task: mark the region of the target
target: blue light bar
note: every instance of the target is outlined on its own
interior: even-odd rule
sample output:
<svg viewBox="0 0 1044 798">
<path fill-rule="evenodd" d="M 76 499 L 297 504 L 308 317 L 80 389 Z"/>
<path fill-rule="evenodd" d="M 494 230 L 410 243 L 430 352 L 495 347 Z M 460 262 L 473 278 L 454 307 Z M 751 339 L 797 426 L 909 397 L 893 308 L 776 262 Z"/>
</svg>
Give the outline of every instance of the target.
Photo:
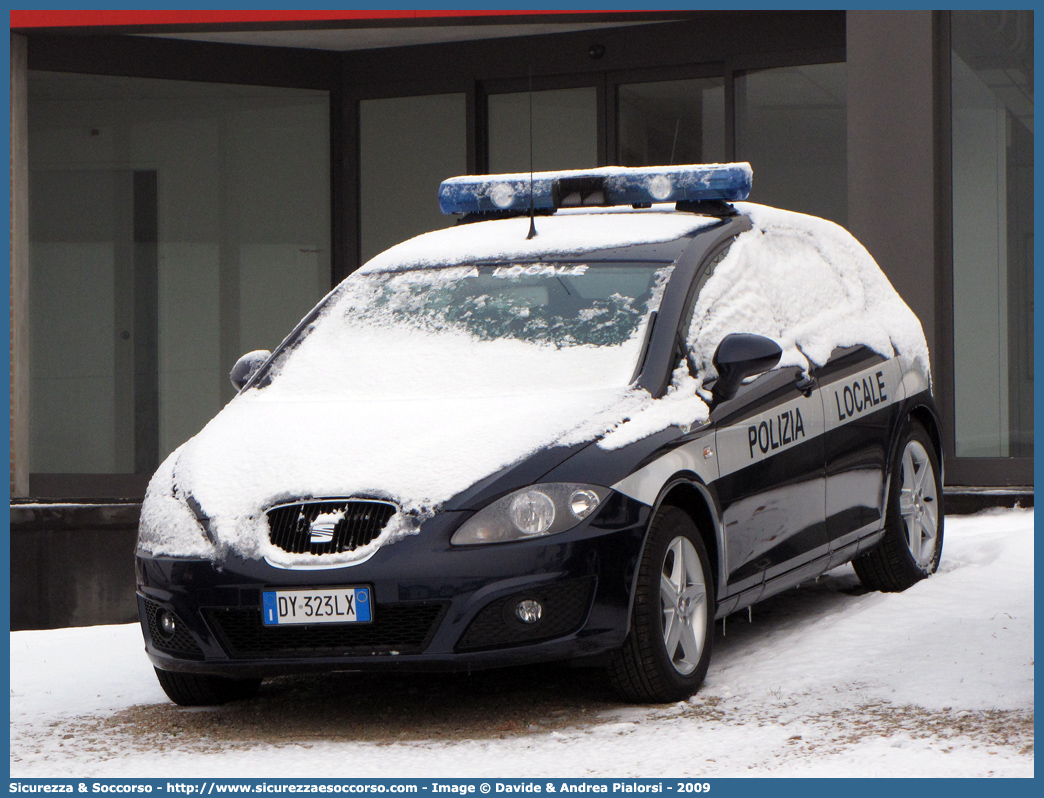
<svg viewBox="0 0 1044 798">
<path fill-rule="evenodd" d="M 748 163 L 658 167 L 605 167 L 600 169 L 536 173 L 454 177 L 443 181 L 439 189 L 439 204 L 443 213 L 520 212 L 530 209 L 530 188 L 532 184 L 532 208 L 545 211 L 565 207 L 602 207 L 710 200 L 736 201 L 746 199 L 751 189 L 752 171 Z"/>
</svg>

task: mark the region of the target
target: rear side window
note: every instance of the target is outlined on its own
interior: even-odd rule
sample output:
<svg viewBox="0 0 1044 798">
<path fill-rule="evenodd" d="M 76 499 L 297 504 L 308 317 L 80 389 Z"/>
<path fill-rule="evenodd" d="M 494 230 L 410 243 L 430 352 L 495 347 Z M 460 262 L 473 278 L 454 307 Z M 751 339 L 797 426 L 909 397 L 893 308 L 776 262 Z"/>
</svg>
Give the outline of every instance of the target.
<svg viewBox="0 0 1044 798">
<path fill-rule="evenodd" d="M 718 343 L 729 333 L 751 333 L 771 338 L 784 349 L 779 365 L 806 368 L 825 364 L 834 349 L 862 345 L 888 357 L 903 353 L 928 373 L 928 357 L 921 326 L 866 250 L 844 229 L 825 220 L 751 204 L 742 208 L 752 223 L 752 229 L 737 236 L 724 258 L 715 265 L 697 295 L 687 336 L 691 364 L 704 379 L 715 375 L 712 359 Z"/>
</svg>

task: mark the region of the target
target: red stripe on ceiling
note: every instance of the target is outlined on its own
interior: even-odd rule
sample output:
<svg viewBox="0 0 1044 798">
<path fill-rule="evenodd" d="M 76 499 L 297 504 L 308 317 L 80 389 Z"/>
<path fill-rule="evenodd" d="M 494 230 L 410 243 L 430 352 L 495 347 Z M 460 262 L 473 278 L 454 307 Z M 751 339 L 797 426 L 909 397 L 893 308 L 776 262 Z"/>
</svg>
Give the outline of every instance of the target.
<svg viewBox="0 0 1044 798">
<path fill-rule="evenodd" d="M 591 10 L 338 10 L 307 10 L 297 11 L 275 10 L 10 10 L 10 28 L 145 26 L 326 21 L 427 19 L 431 18 L 461 18 L 598 13 L 606 12 Z"/>
</svg>

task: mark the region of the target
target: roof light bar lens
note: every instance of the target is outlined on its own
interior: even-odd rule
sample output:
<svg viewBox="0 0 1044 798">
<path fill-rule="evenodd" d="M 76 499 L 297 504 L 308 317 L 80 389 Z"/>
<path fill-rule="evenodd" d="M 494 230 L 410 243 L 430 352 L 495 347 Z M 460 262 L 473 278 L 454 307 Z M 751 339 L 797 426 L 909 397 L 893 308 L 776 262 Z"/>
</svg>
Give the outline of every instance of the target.
<svg viewBox="0 0 1044 798">
<path fill-rule="evenodd" d="M 736 201 L 746 199 L 751 189 L 752 171 L 748 163 L 626 168 L 618 167 L 573 171 L 456 177 L 443 181 L 439 189 L 439 205 L 444 214 L 528 210 L 530 206 L 530 189 L 532 185 L 532 208 L 544 210 L 565 207 L 642 205 L 654 203 L 711 200 Z"/>
<path fill-rule="evenodd" d="M 524 210 L 530 208 L 530 175 L 490 175 L 457 177 L 443 181 L 439 189 L 439 204 L 443 214 Z M 551 193 L 553 181 L 542 174 L 534 174 L 532 182 L 533 207 L 537 209 L 554 209 Z"/>
</svg>

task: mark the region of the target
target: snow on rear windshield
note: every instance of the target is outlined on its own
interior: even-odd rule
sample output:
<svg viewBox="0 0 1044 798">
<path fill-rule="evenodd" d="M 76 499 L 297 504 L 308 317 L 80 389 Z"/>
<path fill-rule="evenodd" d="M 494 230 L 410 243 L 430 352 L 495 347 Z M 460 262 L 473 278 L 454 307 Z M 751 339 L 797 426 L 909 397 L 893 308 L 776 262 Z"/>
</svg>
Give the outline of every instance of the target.
<svg viewBox="0 0 1044 798">
<path fill-rule="evenodd" d="M 671 266 L 660 263 L 503 263 L 354 275 L 335 292 L 315 323 L 308 326 L 273 367 L 273 384 L 281 390 L 294 388 L 351 395 L 365 395 L 570 389 L 626 385 L 635 371 L 651 312 L 657 308 Z"/>
</svg>

